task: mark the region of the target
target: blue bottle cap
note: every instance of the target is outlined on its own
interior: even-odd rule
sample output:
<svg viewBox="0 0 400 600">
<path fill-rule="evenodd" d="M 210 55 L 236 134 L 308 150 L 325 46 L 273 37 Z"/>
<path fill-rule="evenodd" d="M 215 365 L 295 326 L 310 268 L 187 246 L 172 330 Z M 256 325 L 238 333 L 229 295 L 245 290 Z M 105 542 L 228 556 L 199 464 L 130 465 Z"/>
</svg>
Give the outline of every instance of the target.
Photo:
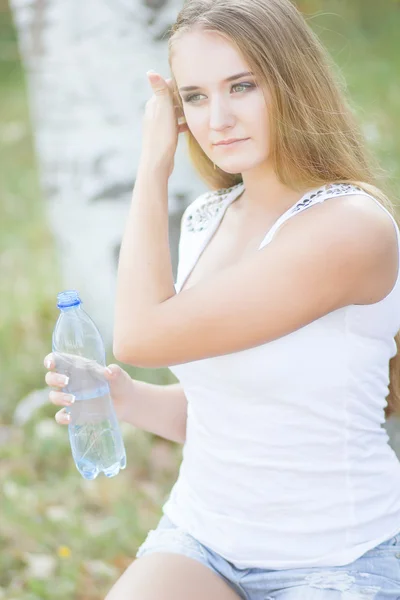
<svg viewBox="0 0 400 600">
<path fill-rule="evenodd" d="M 80 298 L 77 290 L 67 290 L 62 292 L 58 293 L 57 298 L 58 302 L 57 303 L 57 307 L 61 309 L 62 308 L 66 308 L 80 305 L 82 302 Z"/>
</svg>

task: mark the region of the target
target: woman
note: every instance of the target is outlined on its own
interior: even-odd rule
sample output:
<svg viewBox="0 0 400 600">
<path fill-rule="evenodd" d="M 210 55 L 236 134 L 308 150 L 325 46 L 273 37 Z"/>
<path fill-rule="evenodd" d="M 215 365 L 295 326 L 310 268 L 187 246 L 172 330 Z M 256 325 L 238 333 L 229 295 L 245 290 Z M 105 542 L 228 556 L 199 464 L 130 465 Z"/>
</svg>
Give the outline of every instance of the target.
<svg viewBox="0 0 400 600">
<path fill-rule="evenodd" d="M 109 593 L 106 600 L 205 600 L 394 599 L 400 597 L 400 466 L 381 425 L 387 415 L 398 409 L 397 381 L 388 372 L 399 372 L 396 340 L 400 325 L 399 232 L 390 201 L 377 186 L 364 142 L 323 48 L 290 0 L 188 0 L 179 15 L 170 36 L 171 81 L 148 72 L 153 94 L 145 110 L 142 153 L 120 256 L 115 319 L 114 354 L 123 363 L 149 367 L 169 366 L 181 383 L 164 388 L 135 383 L 115 365 L 108 376 L 120 418 L 185 445 L 179 477 L 163 509 L 163 518 L 138 551 L 137 558 Z M 190 155 L 201 177 L 214 190 L 196 199 L 183 214 L 177 282 L 174 287 L 168 243 L 168 186 L 179 134 L 187 133 Z M 64 404 L 60 392 L 52 392 L 52 402 Z M 45 376 L 49 385 L 58 385 L 52 371 Z"/>
</svg>

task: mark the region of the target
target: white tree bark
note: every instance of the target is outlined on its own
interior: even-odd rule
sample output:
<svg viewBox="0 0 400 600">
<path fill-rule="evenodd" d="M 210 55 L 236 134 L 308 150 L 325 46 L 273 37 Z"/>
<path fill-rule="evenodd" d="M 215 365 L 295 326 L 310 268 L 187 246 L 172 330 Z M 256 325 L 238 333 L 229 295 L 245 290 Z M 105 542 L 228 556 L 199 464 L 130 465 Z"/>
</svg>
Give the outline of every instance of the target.
<svg viewBox="0 0 400 600">
<path fill-rule="evenodd" d="M 129 207 L 141 145 L 142 116 L 145 104 L 152 92 L 146 76 L 148 69 L 159 70 L 165 77 L 169 76 L 166 29 L 174 22 L 184 0 L 35 0 L 10 0 L 18 35 L 21 54 L 26 69 L 33 127 L 41 181 L 46 199 L 49 222 L 58 247 L 64 289 L 75 288 L 80 292 L 85 308 L 99 326 L 106 345 L 110 346 L 112 341 L 116 272 L 119 248 Z M 185 139 L 180 139 L 178 147 L 174 172 L 170 180 L 170 236 L 174 273 L 176 268 L 180 218 L 185 207 L 197 195 L 206 189 L 187 160 Z"/>
</svg>

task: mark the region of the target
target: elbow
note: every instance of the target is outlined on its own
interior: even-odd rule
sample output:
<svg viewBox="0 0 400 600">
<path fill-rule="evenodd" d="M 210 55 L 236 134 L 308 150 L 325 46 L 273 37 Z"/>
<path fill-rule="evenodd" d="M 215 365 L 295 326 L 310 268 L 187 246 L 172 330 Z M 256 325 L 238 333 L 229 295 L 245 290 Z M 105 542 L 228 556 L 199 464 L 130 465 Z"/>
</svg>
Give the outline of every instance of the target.
<svg viewBox="0 0 400 600">
<path fill-rule="evenodd" d="M 129 365 L 144 368 L 160 368 L 169 365 L 160 364 L 156 356 L 152 353 L 147 352 L 144 346 L 120 343 L 114 341 L 113 346 L 113 356 L 120 362 Z"/>
<path fill-rule="evenodd" d="M 116 359 L 121 362 L 130 365 L 145 368 L 159 368 L 168 367 L 170 358 L 168 350 L 171 347 L 161 337 L 157 331 L 159 331 L 148 327 L 144 328 L 136 327 L 135 330 L 123 331 L 114 330 L 113 347 L 113 353 Z"/>
<path fill-rule="evenodd" d="M 114 328 L 113 341 L 113 346 L 112 348 L 114 357 L 119 361 L 124 362 L 126 352 L 125 347 L 126 346 L 125 341 L 120 333 L 118 332 L 116 327 Z"/>
<path fill-rule="evenodd" d="M 139 352 L 140 348 L 134 348 L 132 344 L 127 341 L 126 336 L 114 332 L 113 347 L 113 354 L 116 359 L 122 363 L 136 365 L 133 361 L 135 361 L 138 357 Z M 131 335 L 129 335 L 129 339 L 136 339 Z"/>
<path fill-rule="evenodd" d="M 143 366 L 140 359 L 140 348 L 135 348 L 119 342 L 114 341 L 113 346 L 113 354 L 116 359 L 120 362 L 134 366 L 138 366 L 139 367 Z"/>
<path fill-rule="evenodd" d="M 121 362 L 126 363 L 127 363 L 126 356 L 126 350 L 119 344 L 114 341 L 113 346 L 113 354 L 116 359 Z"/>
<path fill-rule="evenodd" d="M 119 361 L 123 363 L 136 366 L 140 366 L 137 361 L 140 356 L 140 348 L 137 343 L 133 344 L 131 340 L 138 340 L 139 336 L 131 330 L 127 331 L 119 327 L 114 327 L 113 344 L 113 356 Z"/>
</svg>

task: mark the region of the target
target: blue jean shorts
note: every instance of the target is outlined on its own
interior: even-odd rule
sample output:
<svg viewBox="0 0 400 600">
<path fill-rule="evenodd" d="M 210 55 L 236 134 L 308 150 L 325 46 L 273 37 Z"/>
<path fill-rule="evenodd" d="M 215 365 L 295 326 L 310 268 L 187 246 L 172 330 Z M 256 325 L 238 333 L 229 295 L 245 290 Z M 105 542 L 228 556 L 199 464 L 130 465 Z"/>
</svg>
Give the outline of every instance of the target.
<svg viewBox="0 0 400 600">
<path fill-rule="evenodd" d="M 152 552 L 168 552 L 181 554 L 192 558 L 202 563 L 224 579 L 227 584 L 244 600 L 400 600 L 400 533 L 379 545 L 348 565 L 336 567 L 316 567 L 281 570 L 271 570 L 259 568 L 239 568 L 201 543 L 181 528 L 175 525 L 167 516 L 163 515 L 156 529 L 149 532 L 144 542 L 137 551 L 136 558 Z"/>
</svg>

